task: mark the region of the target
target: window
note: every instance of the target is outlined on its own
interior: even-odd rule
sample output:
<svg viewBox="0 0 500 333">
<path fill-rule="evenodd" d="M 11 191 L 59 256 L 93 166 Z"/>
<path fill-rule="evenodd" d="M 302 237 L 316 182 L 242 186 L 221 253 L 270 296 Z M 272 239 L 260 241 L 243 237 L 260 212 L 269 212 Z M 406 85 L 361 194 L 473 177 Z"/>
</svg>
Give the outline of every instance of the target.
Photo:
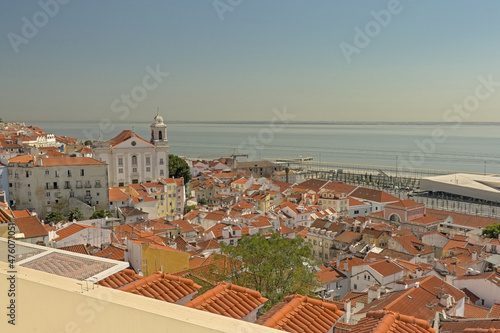
<svg viewBox="0 0 500 333">
<path fill-rule="evenodd" d="M 72 172 L 73 171 L 69 170 L 67 172 L 68 177 L 72 177 Z"/>
<path fill-rule="evenodd" d="M 86 192 L 86 196 L 89 196 L 87 197 L 91 196 L 91 194 L 90 190 L 87 190 Z"/>
<path fill-rule="evenodd" d="M 50 192 L 46 192 L 46 197 L 50 197 Z"/>
<path fill-rule="evenodd" d="M 84 176 L 85 174 L 84 169 L 81 169 L 80 172 L 80 176 Z"/>
<path fill-rule="evenodd" d="M 160 170 L 160 176 L 164 176 L 164 170 L 162 170 L 164 169 Z"/>
<path fill-rule="evenodd" d="M 151 170 L 151 168 L 150 167 L 146 167 L 146 172 L 150 172 Z"/>
<path fill-rule="evenodd" d="M 164 159 L 162 158 L 160 158 L 159 164 L 162 165 L 164 165 Z"/>
<path fill-rule="evenodd" d="M 57 182 L 53 182 L 53 187 L 54 189 L 58 189 L 58 183 Z"/>
<path fill-rule="evenodd" d="M 49 175 L 49 171 L 47 168 L 45 171 L 45 175 Z"/>
<path fill-rule="evenodd" d="M 138 184 L 138 179 L 132 179 L 132 184 Z"/>
<path fill-rule="evenodd" d="M 101 187 L 101 183 L 100 180 L 96 180 L 95 183 L 95 187 L 100 188 Z"/>
<path fill-rule="evenodd" d="M 55 173 L 55 177 L 60 177 L 59 171 L 56 170 Z"/>
<path fill-rule="evenodd" d="M 78 188 L 82 188 L 82 181 L 77 181 L 76 186 Z"/>
<path fill-rule="evenodd" d="M 121 187 L 124 186 L 124 182 L 119 182 L 119 186 Z"/>
<path fill-rule="evenodd" d="M 137 157 L 138 156 L 134 155 L 132 157 L 132 165 L 137 165 Z"/>
<path fill-rule="evenodd" d="M 29 173 L 30 175 L 29 171 L 26 171 L 26 178 L 29 178 Z"/>
<path fill-rule="evenodd" d="M 51 187 L 50 188 L 50 183 L 46 183 L 45 189 L 50 189 Z"/>
<path fill-rule="evenodd" d="M 123 166 L 123 159 L 124 158 L 120 157 L 118 159 L 118 166 Z"/>
<path fill-rule="evenodd" d="M 357 290 L 357 284 L 354 284 L 354 289 Z"/>
<path fill-rule="evenodd" d="M 70 189 L 71 188 L 70 183 L 69 181 L 65 181 L 65 189 Z"/>
<path fill-rule="evenodd" d="M 123 168 L 119 168 L 118 171 L 119 173 L 123 173 Z"/>
<path fill-rule="evenodd" d="M 151 163 L 151 157 L 147 156 L 149 157 L 146 157 L 146 164 L 148 167 Z"/>
<path fill-rule="evenodd" d="M 137 173 L 137 168 L 133 168 L 132 171 L 135 173 Z"/>
</svg>

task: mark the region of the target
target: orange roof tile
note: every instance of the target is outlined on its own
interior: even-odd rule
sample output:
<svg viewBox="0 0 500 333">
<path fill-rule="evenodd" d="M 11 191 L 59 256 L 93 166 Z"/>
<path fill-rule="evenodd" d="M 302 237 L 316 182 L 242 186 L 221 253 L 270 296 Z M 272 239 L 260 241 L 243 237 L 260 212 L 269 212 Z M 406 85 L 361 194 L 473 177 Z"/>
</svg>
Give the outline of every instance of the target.
<svg viewBox="0 0 500 333">
<path fill-rule="evenodd" d="M 106 163 L 87 157 L 59 157 L 55 158 L 46 158 L 42 159 L 42 165 L 45 166 L 65 166 L 86 165 L 101 165 L 105 166 L 107 164 Z"/>
<path fill-rule="evenodd" d="M 386 207 L 392 207 L 405 208 L 409 208 L 421 206 L 426 206 L 422 203 L 419 203 L 413 200 L 409 199 L 403 199 L 405 200 L 400 200 L 394 203 L 387 204 Z"/>
<path fill-rule="evenodd" d="M 464 316 L 466 318 L 487 318 L 489 313 L 490 309 L 485 307 L 475 305 L 467 303 L 464 304 L 465 307 Z"/>
<path fill-rule="evenodd" d="M 20 232 L 24 234 L 25 238 L 48 236 L 48 232 L 43 226 L 37 216 L 28 216 L 30 217 L 15 218 L 14 221 Z"/>
<path fill-rule="evenodd" d="M 250 313 L 264 304 L 267 300 L 257 291 L 252 290 L 229 283 L 222 282 L 214 288 L 199 296 L 185 305 L 187 307 L 193 308 L 221 315 L 233 318 L 240 319 L 246 316 Z"/>
<path fill-rule="evenodd" d="M 119 289 L 126 285 L 136 281 L 142 279 L 143 277 L 137 274 L 131 269 L 125 269 L 118 272 L 96 283 L 99 285 L 115 289 Z"/>
<path fill-rule="evenodd" d="M 431 328 L 429 323 L 424 320 L 416 318 L 412 316 L 402 315 L 396 312 L 378 310 L 380 311 L 371 311 L 366 314 L 366 317 L 362 318 L 357 324 L 353 326 L 351 332 L 362 333 L 383 333 L 387 332 L 402 333 L 425 333 L 423 332 L 435 333 L 437 329 Z"/>
<path fill-rule="evenodd" d="M 27 217 L 31 216 L 31 212 L 27 209 L 25 210 L 13 210 L 12 212 L 15 218 Z"/>
<path fill-rule="evenodd" d="M 110 188 L 109 191 L 109 200 L 110 202 L 115 201 L 127 201 L 130 197 L 121 190 L 118 188 Z"/>
<path fill-rule="evenodd" d="M 174 303 L 183 298 L 197 291 L 201 286 L 196 284 L 191 280 L 165 273 L 157 272 L 148 277 L 137 280 L 126 285 L 120 288 L 120 290 L 152 298 L 170 303 Z"/>
<path fill-rule="evenodd" d="M 300 332 L 307 333 L 328 332 L 344 313 L 335 304 L 300 295 L 293 295 L 285 298 L 284 302 L 275 306 L 276 310 L 272 309 L 258 320 L 256 323 L 269 327 L 288 332 Z"/>
<path fill-rule="evenodd" d="M 115 260 L 124 261 L 125 253 L 125 249 L 114 245 L 111 245 L 106 248 L 94 254 L 94 256 L 105 258 L 107 258 Z"/>
<path fill-rule="evenodd" d="M 500 303 L 496 303 L 496 301 L 490 310 L 489 315 L 488 313 L 488 318 L 500 318 Z"/>
<path fill-rule="evenodd" d="M 82 254 L 89 255 L 89 253 L 85 245 L 83 244 L 77 244 L 79 245 L 75 245 L 63 247 L 58 248 L 59 250 L 63 250 Z"/>
</svg>

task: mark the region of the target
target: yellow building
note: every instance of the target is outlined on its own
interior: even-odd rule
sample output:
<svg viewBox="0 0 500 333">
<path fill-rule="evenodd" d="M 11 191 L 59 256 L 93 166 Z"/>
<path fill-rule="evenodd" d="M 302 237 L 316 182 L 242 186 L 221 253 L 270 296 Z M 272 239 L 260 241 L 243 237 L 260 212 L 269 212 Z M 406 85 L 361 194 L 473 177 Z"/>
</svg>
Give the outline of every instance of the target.
<svg viewBox="0 0 500 333">
<path fill-rule="evenodd" d="M 189 268 L 189 260 L 190 256 L 188 253 L 165 246 L 156 245 L 151 243 L 145 243 L 133 240 L 129 240 L 127 243 L 127 248 L 128 250 L 125 255 L 125 261 L 129 262 L 136 272 L 142 272 L 143 276 L 148 276 L 157 271 L 160 271 L 168 273 L 173 273 L 185 270 Z"/>
</svg>

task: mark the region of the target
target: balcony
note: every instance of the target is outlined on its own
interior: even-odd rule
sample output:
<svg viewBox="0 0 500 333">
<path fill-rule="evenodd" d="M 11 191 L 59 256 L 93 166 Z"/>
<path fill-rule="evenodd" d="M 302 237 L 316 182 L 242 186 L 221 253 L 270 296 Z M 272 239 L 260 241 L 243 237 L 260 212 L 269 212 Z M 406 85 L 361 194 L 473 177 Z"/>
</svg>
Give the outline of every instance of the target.
<svg viewBox="0 0 500 333">
<path fill-rule="evenodd" d="M 85 183 L 84 187 L 87 188 L 91 188 L 92 187 L 90 183 Z"/>
</svg>

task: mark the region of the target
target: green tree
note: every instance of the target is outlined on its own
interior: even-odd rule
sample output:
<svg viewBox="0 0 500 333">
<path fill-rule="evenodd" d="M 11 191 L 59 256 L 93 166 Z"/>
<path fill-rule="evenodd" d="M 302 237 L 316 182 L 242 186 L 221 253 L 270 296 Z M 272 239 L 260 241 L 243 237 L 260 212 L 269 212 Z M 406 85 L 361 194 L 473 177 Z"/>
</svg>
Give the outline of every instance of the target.
<svg viewBox="0 0 500 333">
<path fill-rule="evenodd" d="M 208 203 L 206 198 L 202 198 L 198 200 L 198 204 L 201 205 L 207 205 Z"/>
<path fill-rule="evenodd" d="M 92 143 L 94 143 L 90 140 L 86 140 L 84 143 L 85 146 L 92 146 Z"/>
<path fill-rule="evenodd" d="M 269 299 L 263 309 L 265 311 L 283 300 L 285 296 L 297 293 L 304 295 L 313 295 L 313 290 L 318 284 L 315 273 L 309 264 L 313 262 L 310 245 L 300 237 L 289 239 L 274 233 L 269 239 L 255 234 L 251 236 L 243 236 L 236 247 L 221 243 L 221 253 L 227 256 L 234 264 L 224 265 L 229 268 L 225 275 L 218 280 L 230 281 L 238 285 L 259 291 L 265 297 Z"/>
<path fill-rule="evenodd" d="M 93 211 L 95 212 L 91 215 L 90 219 L 96 219 L 108 217 L 112 217 L 112 213 L 110 211 L 104 210 L 96 210 L 98 211 Z"/>
<path fill-rule="evenodd" d="M 49 223 L 53 222 L 56 223 L 61 221 L 64 220 L 64 215 L 60 212 L 56 211 L 52 211 L 45 215 L 45 222 Z"/>
<path fill-rule="evenodd" d="M 77 208 L 75 208 L 70 210 L 67 219 L 70 221 L 76 220 L 79 221 L 84 219 L 83 213 Z"/>
<path fill-rule="evenodd" d="M 184 214 L 186 214 L 195 209 L 196 209 L 196 206 L 194 205 L 190 205 L 192 206 L 186 206 L 184 210 Z"/>
<path fill-rule="evenodd" d="M 483 235 L 488 238 L 493 238 L 498 239 L 498 235 L 500 234 L 500 223 L 494 223 L 496 224 L 489 225 L 485 227 L 482 231 L 482 235 Z"/>
<path fill-rule="evenodd" d="M 189 165 L 183 160 L 179 157 L 175 155 L 170 154 L 169 157 L 169 177 L 174 178 L 179 178 L 183 177 L 184 179 L 184 183 L 187 185 L 191 179 L 191 175 Z"/>
</svg>

